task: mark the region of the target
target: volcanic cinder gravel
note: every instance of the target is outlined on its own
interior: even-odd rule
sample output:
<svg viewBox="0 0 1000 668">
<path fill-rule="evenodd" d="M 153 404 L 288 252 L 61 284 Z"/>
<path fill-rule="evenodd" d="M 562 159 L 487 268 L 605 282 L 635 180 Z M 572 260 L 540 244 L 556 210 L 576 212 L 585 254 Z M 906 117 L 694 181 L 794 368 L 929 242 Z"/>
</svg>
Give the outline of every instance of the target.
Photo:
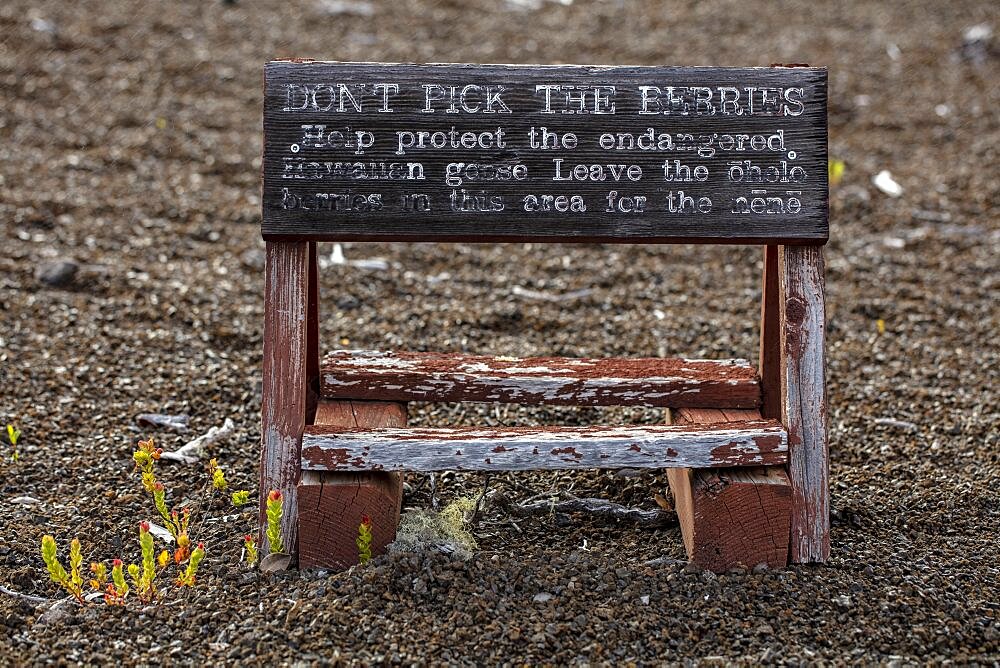
<svg viewBox="0 0 1000 668">
<path fill-rule="evenodd" d="M 449 0 L 254 2 L 4 1 L 0 11 L 0 417 L 21 427 L 20 462 L 0 462 L 0 586 L 47 602 L 0 593 L 0 664 L 309 664 L 322 662 L 467 664 L 868 663 L 1000 662 L 1000 478 L 998 413 L 1000 52 L 996 6 L 991 2 L 775 3 Z M 179 591 L 166 584 L 161 606 L 76 607 L 49 581 L 37 549 L 43 533 L 83 540 L 85 559 L 137 558 L 136 519 L 154 517 L 129 457 L 136 438 L 151 434 L 168 450 L 232 417 L 236 436 L 209 448 L 235 487 L 257 492 L 262 304 L 259 180 L 261 69 L 267 59 L 291 56 L 342 60 L 732 65 L 802 62 L 830 67 L 830 154 L 847 165 L 843 180 L 833 187 L 828 265 L 833 551 L 830 564 L 767 572 L 699 573 L 685 567 L 677 528 L 650 530 L 577 516 L 514 518 L 488 503 L 473 529 L 480 546 L 466 563 L 432 551 L 392 555 L 346 573 L 290 572 L 265 577 L 239 564 L 242 534 L 252 529 L 256 510 L 236 511 L 210 493 L 204 466 L 164 463 L 158 468 L 172 503 L 193 509 L 192 535 L 209 549 L 196 587 Z M 451 350 L 512 355 L 755 357 L 759 300 L 760 248 L 353 244 L 342 248 L 347 264 L 324 263 L 322 336 L 327 347 Z M 435 482 L 441 503 L 488 488 L 515 501 L 567 492 L 649 509 L 667 484 L 661 473 L 588 473 L 503 476 L 440 475 Z M 412 405 L 413 424 L 656 422 L 658 411 Z M 135 427 L 134 416 L 150 412 L 190 414 L 188 433 Z M 429 479 L 411 475 L 404 504 L 415 509 L 431 506 Z M 880 171 L 889 170 L 904 192 L 892 198 L 871 184 Z"/>
</svg>

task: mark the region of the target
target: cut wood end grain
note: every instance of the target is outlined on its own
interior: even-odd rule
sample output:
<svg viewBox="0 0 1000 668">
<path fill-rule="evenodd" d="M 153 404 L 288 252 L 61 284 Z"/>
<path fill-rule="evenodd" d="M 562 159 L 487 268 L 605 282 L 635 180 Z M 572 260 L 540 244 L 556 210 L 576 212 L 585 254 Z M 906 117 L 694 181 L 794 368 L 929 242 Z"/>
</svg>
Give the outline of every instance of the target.
<svg viewBox="0 0 1000 668">
<path fill-rule="evenodd" d="M 737 566 L 751 568 L 760 564 L 773 568 L 787 566 L 790 531 L 791 501 L 791 485 L 783 467 L 770 466 L 747 468 L 691 469 L 672 469 L 667 472 L 689 560 L 700 568 L 722 572 Z M 706 427 L 723 428 L 734 420 L 742 421 L 759 417 L 759 412 L 746 410 L 682 409 L 668 415 L 668 421 L 687 428 Z"/>
<path fill-rule="evenodd" d="M 675 496 L 675 501 L 689 560 L 701 568 L 721 572 L 740 566 L 748 568 L 763 564 L 770 568 L 782 568 L 787 565 L 790 533 L 791 487 L 786 473 L 779 467 L 757 467 L 745 469 L 676 469 L 668 472 L 668 478 Z"/>
<path fill-rule="evenodd" d="M 362 472 L 323 472 L 304 470 L 297 489 L 299 504 L 299 567 L 320 567 L 340 570 L 358 563 L 357 539 L 359 525 L 366 516 L 372 525 L 372 553 L 380 555 L 395 538 L 402 503 L 402 477 L 396 473 Z M 407 416 L 405 404 L 386 402 L 348 401 L 322 401 L 317 406 L 315 422 L 331 429 L 345 428 L 354 429 L 405 426 Z"/>
</svg>

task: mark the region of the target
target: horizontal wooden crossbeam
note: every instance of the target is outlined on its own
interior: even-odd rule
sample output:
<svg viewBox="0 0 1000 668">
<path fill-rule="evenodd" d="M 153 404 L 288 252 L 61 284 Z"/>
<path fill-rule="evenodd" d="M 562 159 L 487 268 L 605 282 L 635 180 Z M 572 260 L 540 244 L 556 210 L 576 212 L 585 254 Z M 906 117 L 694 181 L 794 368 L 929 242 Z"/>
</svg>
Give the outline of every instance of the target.
<svg viewBox="0 0 1000 668">
<path fill-rule="evenodd" d="M 363 351 L 340 351 L 327 356 L 321 366 L 321 393 L 326 398 L 345 398 L 388 401 L 463 401 L 592 406 L 601 405 L 754 408 L 760 405 L 760 385 L 756 370 L 746 360 L 726 360 L 722 361 L 650 358 L 581 359 L 550 357 L 515 358 L 458 354 Z"/>
<path fill-rule="evenodd" d="M 777 421 L 761 420 L 725 424 L 721 426 L 688 425 L 680 426 L 491 428 L 433 428 L 354 430 L 315 425 L 306 428 L 302 445 L 302 469 L 307 470 L 360 471 L 368 470 L 403 471 L 472 470 L 493 471 L 611 468 L 649 468 L 778 465 L 787 462 L 787 434 Z"/>
</svg>

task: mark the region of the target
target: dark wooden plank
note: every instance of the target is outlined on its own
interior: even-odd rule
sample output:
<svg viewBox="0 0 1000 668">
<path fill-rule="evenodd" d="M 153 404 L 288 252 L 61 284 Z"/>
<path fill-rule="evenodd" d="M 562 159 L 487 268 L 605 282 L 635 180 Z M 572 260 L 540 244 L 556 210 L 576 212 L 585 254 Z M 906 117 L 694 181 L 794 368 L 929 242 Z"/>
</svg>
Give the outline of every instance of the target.
<svg viewBox="0 0 1000 668">
<path fill-rule="evenodd" d="M 299 566 L 344 569 L 358 563 L 358 551 L 355 542 L 361 522 L 366 517 L 372 521 L 372 554 L 381 554 L 395 538 L 402 502 L 402 477 L 399 473 L 303 471 L 298 487 L 299 515 Z M 405 405 L 397 403 L 337 400 L 319 402 L 316 414 L 316 423 L 328 427 L 366 428 L 405 427 L 407 416 Z"/>
<path fill-rule="evenodd" d="M 689 560 L 701 568 L 721 572 L 741 565 L 747 568 L 762 564 L 773 569 L 787 565 L 791 499 L 791 486 L 783 467 L 764 467 L 703 469 L 669 469 L 667 473 Z M 760 418 L 759 412 L 748 410 L 680 409 L 672 412 L 671 422 L 678 425 L 709 424 L 720 426 L 729 421 Z"/>
<path fill-rule="evenodd" d="M 279 61 L 265 67 L 263 233 L 269 239 L 347 240 L 708 242 L 723 243 L 824 243 L 828 236 L 826 69 L 805 67 L 775 68 L 443 65 Z"/>
<path fill-rule="evenodd" d="M 308 428 L 303 438 L 302 468 L 308 470 L 393 470 L 400 471 L 481 470 L 488 471 L 605 468 L 641 468 L 747 466 L 784 463 L 786 459 L 786 437 L 783 428 L 775 420 L 726 424 L 723 428 L 652 426 L 635 427 L 443 428 L 348 430 L 316 426 Z"/>
<path fill-rule="evenodd" d="M 296 549 L 298 510 L 296 491 L 300 470 L 300 447 L 307 409 L 307 308 L 309 289 L 308 243 L 303 242 L 266 242 L 262 396 L 262 444 L 260 474 L 260 506 L 259 543 L 264 553 L 269 550 L 265 530 L 267 525 L 265 500 L 271 490 L 280 490 L 283 495 L 282 534 L 286 550 L 294 554 Z"/>
<path fill-rule="evenodd" d="M 825 381 L 825 329 L 824 266 L 822 248 L 818 246 L 782 247 L 781 252 L 782 329 L 781 334 L 783 362 L 782 391 L 782 422 L 788 428 L 789 450 L 789 473 L 793 491 L 791 529 L 791 558 L 794 563 L 826 562 L 830 551 L 827 416 Z"/>
<path fill-rule="evenodd" d="M 779 250 L 777 246 L 769 245 L 764 248 L 759 353 L 759 371 L 762 397 L 761 416 L 770 419 L 781 419 L 781 346 L 780 315 L 780 285 L 778 256 Z"/>
<path fill-rule="evenodd" d="M 569 405 L 700 406 L 757 407 L 760 401 L 759 383 L 754 368 L 744 360 L 721 361 L 649 358 L 578 359 L 545 357 L 525 358 L 496 357 L 450 353 L 421 353 L 366 351 L 340 351 L 327 356 L 322 363 L 322 393 L 324 397 L 403 401 L 466 401 Z"/>
</svg>

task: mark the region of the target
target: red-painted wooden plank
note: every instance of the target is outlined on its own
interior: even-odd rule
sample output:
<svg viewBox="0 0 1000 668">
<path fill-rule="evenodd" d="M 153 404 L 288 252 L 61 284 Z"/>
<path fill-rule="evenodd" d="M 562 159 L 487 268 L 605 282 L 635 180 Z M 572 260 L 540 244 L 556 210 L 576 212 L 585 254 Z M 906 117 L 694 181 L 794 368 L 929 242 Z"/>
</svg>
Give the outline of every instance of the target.
<svg viewBox="0 0 1000 668">
<path fill-rule="evenodd" d="M 582 359 L 545 357 L 519 358 L 459 354 L 362 351 L 339 351 L 326 357 L 322 364 L 322 392 L 324 397 L 403 401 L 467 401 L 575 405 L 708 406 L 739 408 L 756 408 L 760 400 L 759 382 L 754 368 L 744 360 L 718 361 L 652 358 Z"/>
<path fill-rule="evenodd" d="M 825 562 L 830 553 L 827 423 L 827 409 L 825 383 L 825 332 L 824 267 L 822 246 L 789 247 L 781 248 L 781 335 L 783 362 L 782 389 L 782 421 L 788 430 L 789 452 L 789 474 L 793 490 L 791 528 L 791 558 L 794 563 Z"/>
</svg>

